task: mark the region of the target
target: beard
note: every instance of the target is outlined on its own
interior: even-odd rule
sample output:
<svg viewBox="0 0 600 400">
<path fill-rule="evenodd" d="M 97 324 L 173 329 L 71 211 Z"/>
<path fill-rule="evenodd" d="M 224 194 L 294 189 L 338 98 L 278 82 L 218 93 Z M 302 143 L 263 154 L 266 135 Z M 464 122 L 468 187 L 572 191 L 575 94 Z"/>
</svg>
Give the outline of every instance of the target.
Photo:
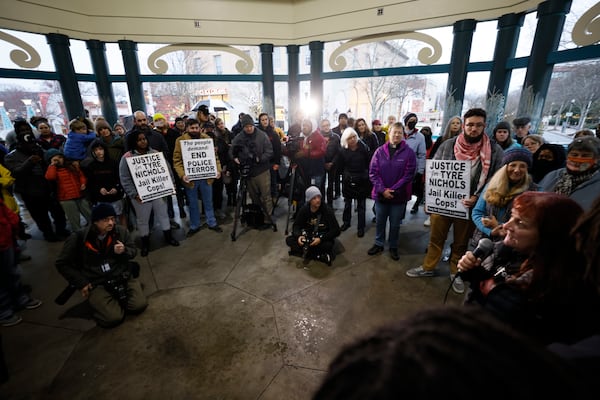
<svg viewBox="0 0 600 400">
<path fill-rule="evenodd" d="M 473 137 L 469 135 L 464 135 L 466 141 L 471 144 L 477 143 L 481 141 L 483 137 L 483 133 L 476 137 Z"/>
</svg>

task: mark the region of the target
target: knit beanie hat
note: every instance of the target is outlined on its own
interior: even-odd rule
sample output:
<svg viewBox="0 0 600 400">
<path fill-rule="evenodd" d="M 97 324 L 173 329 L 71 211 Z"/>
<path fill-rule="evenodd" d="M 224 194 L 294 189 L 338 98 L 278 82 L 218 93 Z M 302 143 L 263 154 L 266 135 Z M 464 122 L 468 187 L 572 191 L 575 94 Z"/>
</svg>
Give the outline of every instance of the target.
<svg viewBox="0 0 600 400">
<path fill-rule="evenodd" d="M 306 189 L 305 196 L 305 198 L 306 202 L 310 202 L 315 196 L 322 196 L 322 195 L 319 189 L 315 186 L 310 186 L 310 187 Z"/>
<path fill-rule="evenodd" d="M 161 113 L 155 113 L 153 116 L 153 121 L 156 121 L 160 119 L 166 120 L 165 116 Z"/>
<path fill-rule="evenodd" d="M 109 129 L 112 133 L 112 130 L 110 126 L 106 120 L 102 119 L 98 119 L 95 123 L 95 132 L 99 132 L 102 129 Z"/>
<path fill-rule="evenodd" d="M 112 216 L 116 217 L 116 213 L 112 205 L 105 203 L 100 203 L 94 206 L 92 210 L 91 217 L 92 223 L 106 218 Z"/>
<path fill-rule="evenodd" d="M 408 121 L 411 117 L 414 117 L 418 119 L 417 115 L 414 113 L 409 113 L 404 117 L 403 121 L 404 119 L 404 124 L 406 125 Z"/>
<path fill-rule="evenodd" d="M 47 150 L 44 155 L 44 158 L 47 163 L 49 163 L 53 157 L 57 155 L 61 155 L 64 156 L 64 155 L 60 150 L 53 148 L 51 148 Z"/>
<path fill-rule="evenodd" d="M 498 123 L 493 130 L 493 135 L 495 135 L 497 131 L 501 129 L 506 130 L 510 133 L 511 132 L 511 128 L 509 123 L 505 121 L 502 121 Z"/>
<path fill-rule="evenodd" d="M 532 154 L 527 149 L 523 148 L 513 148 L 505 151 L 502 161 L 502 165 L 506 165 L 514 161 L 521 161 L 526 163 L 529 169 L 532 165 Z"/>
<path fill-rule="evenodd" d="M 246 114 L 242 117 L 241 122 L 242 127 L 246 126 L 247 125 L 254 125 L 254 121 L 251 115 Z"/>
</svg>

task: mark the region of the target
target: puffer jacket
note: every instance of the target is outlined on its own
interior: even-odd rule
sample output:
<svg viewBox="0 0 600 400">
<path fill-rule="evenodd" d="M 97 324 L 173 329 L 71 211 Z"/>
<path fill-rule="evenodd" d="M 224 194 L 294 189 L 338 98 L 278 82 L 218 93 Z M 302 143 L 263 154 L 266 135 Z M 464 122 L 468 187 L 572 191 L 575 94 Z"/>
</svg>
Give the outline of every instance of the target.
<svg viewBox="0 0 600 400">
<path fill-rule="evenodd" d="M 64 201 L 82 198 L 83 196 L 82 185 L 87 185 L 87 180 L 85 176 L 78 167 L 72 165 L 68 167 L 51 165 L 47 169 L 45 176 L 48 181 L 57 181 L 57 197 L 59 201 Z"/>
</svg>

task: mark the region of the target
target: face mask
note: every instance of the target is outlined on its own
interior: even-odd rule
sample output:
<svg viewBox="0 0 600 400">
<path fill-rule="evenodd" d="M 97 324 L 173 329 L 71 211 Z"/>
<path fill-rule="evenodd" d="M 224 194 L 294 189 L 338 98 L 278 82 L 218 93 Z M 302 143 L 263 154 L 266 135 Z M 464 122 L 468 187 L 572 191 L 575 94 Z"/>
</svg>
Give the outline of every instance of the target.
<svg viewBox="0 0 600 400">
<path fill-rule="evenodd" d="M 587 158 L 579 157 L 575 157 L 567 156 L 567 163 L 570 170 L 582 172 L 586 171 L 596 164 L 596 159 L 592 157 Z"/>
<path fill-rule="evenodd" d="M 155 121 L 154 124 L 156 127 L 161 128 L 164 126 L 164 121 L 160 120 L 159 121 Z"/>
<path fill-rule="evenodd" d="M 416 122 L 414 121 L 410 121 L 407 123 L 407 127 L 411 130 L 413 130 L 416 126 Z"/>
</svg>

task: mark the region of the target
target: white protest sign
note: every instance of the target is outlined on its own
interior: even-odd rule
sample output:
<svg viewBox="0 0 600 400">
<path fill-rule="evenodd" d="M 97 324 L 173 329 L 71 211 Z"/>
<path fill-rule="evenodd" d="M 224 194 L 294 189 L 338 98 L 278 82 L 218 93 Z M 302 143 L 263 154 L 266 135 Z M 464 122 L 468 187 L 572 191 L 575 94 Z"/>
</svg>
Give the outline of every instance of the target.
<svg viewBox="0 0 600 400">
<path fill-rule="evenodd" d="M 146 202 L 174 194 L 176 194 L 167 163 L 162 152 L 143 154 L 125 158 L 128 166 L 139 196 L 142 202 Z"/>
<path fill-rule="evenodd" d="M 427 212 L 434 213 L 446 216 L 465 219 L 469 219 L 469 213 L 467 208 L 462 204 L 461 200 L 469 197 L 470 193 L 471 165 L 471 161 L 447 160 L 427 160 L 426 165 L 426 182 L 425 191 L 426 199 L 425 203 Z"/>
<path fill-rule="evenodd" d="M 181 148 L 183 161 L 184 173 L 191 180 L 196 180 L 213 178 L 217 178 L 217 167 L 213 141 L 212 139 L 198 139 L 194 140 L 181 140 Z"/>
</svg>

